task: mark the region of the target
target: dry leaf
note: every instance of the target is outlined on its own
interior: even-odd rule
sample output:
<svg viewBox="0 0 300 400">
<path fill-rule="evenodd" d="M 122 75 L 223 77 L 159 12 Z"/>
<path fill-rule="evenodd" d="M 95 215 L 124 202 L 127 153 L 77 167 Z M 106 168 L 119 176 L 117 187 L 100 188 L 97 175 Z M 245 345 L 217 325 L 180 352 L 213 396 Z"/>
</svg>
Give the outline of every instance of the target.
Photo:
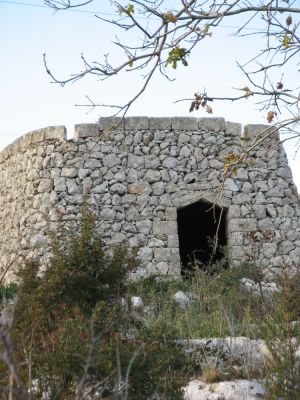
<svg viewBox="0 0 300 400">
<path fill-rule="evenodd" d="M 286 19 L 286 25 L 289 26 L 292 24 L 292 18 L 290 14 Z"/>
<path fill-rule="evenodd" d="M 274 118 L 275 114 L 273 111 L 269 111 L 267 114 L 267 120 L 269 123 L 273 123 L 272 122 Z"/>
<path fill-rule="evenodd" d="M 213 112 L 213 111 L 210 105 L 207 104 L 205 109 L 207 113 L 212 114 Z"/>
<path fill-rule="evenodd" d="M 277 89 L 280 90 L 283 88 L 283 83 L 282 82 L 278 82 L 277 85 Z"/>
</svg>

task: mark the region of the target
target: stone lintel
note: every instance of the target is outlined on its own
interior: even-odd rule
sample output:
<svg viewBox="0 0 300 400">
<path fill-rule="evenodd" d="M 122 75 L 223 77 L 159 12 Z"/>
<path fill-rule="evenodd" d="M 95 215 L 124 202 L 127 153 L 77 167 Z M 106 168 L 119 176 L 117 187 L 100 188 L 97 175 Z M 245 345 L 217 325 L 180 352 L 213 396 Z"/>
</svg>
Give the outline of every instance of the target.
<svg viewBox="0 0 300 400">
<path fill-rule="evenodd" d="M 208 202 L 214 204 L 215 204 L 216 198 L 216 194 L 214 194 L 198 191 L 200 192 L 191 192 L 185 195 L 178 197 L 173 197 L 172 200 L 174 206 L 178 209 L 182 208 L 196 202 L 201 201 Z M 230 199 L 227 199 L 223 197 L 222 198 L 216 205 L 220 207 L 229 207 L 231 203 Z"/>
</svg>

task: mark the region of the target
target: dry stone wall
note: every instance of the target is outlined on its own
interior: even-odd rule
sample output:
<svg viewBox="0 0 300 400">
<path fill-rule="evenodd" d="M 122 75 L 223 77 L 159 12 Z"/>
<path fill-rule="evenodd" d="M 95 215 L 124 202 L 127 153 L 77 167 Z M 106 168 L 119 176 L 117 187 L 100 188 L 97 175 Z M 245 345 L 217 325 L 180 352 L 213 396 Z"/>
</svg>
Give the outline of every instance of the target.
<svg viewBox="0 0 300 400">
<path fill-rule="evenodd" d="M 74 139 L 67 140 L 65 127 L 50 127 L 26 134 L 0 153 L 0 222 L 1 270 L 16 269 L 26 258 L 47 256 L 49 242 L 48 233 L 60 220 L 77 219 L 84 195 L 96 213 L 100 231 L 107 243 L 126 241 L 131 246 L 140 245 L 141 275 L 156 272 L 163 274 L 180 274 L 180 263 L 177 220 L 177 210 L 200 200 L 216 202 L 227 209 L 227 239 L 230 250 L 230 263 L 237 264 L 253 255 L 252 246 L 256 242 L 255 256 L 267 271 L 275 270 L 283 263 L 298 265 L 300 257 L 300 214 L 299 199 L 283 147 L 279 141 L 277 132 L 266 131 L 266 125 L 248 125 L 242 130 L 240 124 L 228 122 L 221 118 L 162 118 L 128 117 L 122 121 L 110 118 L 101 119 L 98 124 L 76 125 Z M 263 129 L 270 136 L 254 149 L 244 163 L 239 166 L 235 175 L 225 178 L 222 196 L 217 198 L 224 176 L 224 160 L 229 153 L 242 154 Z"/>
</svg>

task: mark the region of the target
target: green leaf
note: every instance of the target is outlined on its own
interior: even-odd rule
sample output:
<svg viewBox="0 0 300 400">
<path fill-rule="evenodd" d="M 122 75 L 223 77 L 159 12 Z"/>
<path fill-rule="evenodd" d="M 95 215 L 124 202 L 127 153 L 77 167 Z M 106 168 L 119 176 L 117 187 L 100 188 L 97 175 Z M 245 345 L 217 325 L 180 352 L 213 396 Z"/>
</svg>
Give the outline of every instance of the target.
<svg viewBox="0 0 300 400">
<path fill-rule="evenodd" d="M 134 12 L 134 5 L 129 3 L 126 7 L 121 7 L 120 5 L 118 12 L 119 10 L 119 15 L 125 14 L 130 15 L 128 14 L 133 14 Z"/>
<path fill-rule="evenodd" d="M 172 65 L 172 68 L 176 70 L 178 61 L 181 61 L 184 66 L 187 66 L 188 64 L 186 58 L 187 54 L 188 54 L 186 49 L 184 48 L 180 48 L 177 46 L 176 46 L 169 52 L 168 57 L 165 63 L 165 66 Z"/>
</svg>

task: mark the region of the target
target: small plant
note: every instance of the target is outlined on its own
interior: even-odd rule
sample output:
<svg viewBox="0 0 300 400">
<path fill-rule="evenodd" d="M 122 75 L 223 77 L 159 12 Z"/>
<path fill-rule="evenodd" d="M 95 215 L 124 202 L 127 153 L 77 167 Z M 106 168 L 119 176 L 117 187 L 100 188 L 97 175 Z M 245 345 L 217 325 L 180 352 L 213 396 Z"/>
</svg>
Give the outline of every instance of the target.
<svg viewBox="0 0 300 400">
<path fill-rule="evenodd" d="M 2 304 L 12 300 L 15 296 L 17 292 L 18 287 L 16 283 L 11 283 L 8 285 L 1 285 L 0 288 L 0 303 Z"/>
<path fill-rule="evenodd" d="M 223 376 L 222 372 L 220 370 L 216 364 L 211 364 L 213 365 L 208 364 L 206 365 L 204 365 L 201 367 L 202 371 L 202 378 L 204 382 L 209 383 L 213 383 L 221 381 Z"/>
<path fill-rule="evenodd" d="M 300 307 L 300 295 L 294 290 L 297 285 L 298 274 L 291 278 L 283 266 L 281 275 L 277 283 L 281 290 L 274 297 L 274 307 L 271 314 L 269 314 L 261 326 L 261 334 L 265 339 L 271 355 L 267 380 L 268 399 L 273 400 L 279 399 L 286 400 L 300 400 L 300 365 L 299 358 L 297 361 L 296 353 L 300 345 L 300 332 L 299 319 L 295 326 L 292 324 L 298 316 L 297 311 Z"/>
</svg>

